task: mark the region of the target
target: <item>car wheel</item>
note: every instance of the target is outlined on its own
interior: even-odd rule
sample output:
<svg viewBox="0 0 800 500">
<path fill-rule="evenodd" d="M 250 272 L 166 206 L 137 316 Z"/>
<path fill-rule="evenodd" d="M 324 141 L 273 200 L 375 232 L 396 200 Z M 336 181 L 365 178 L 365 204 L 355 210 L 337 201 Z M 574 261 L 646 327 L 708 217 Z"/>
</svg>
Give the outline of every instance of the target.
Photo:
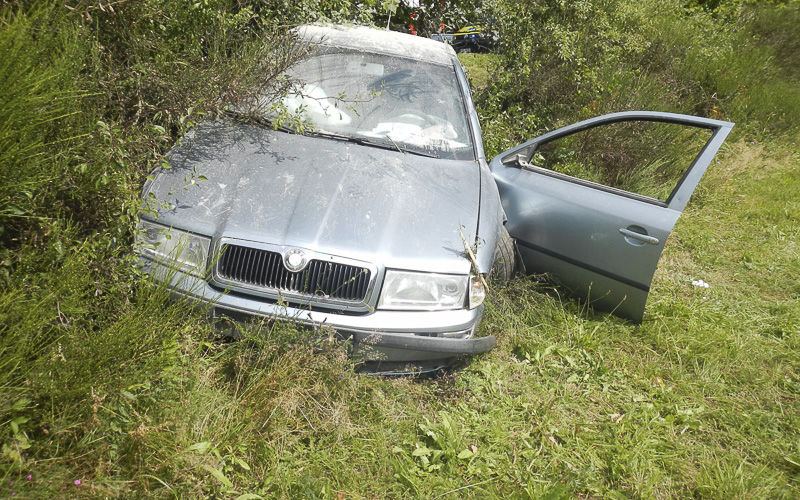
<svg viewBox="0 0 800 500">
<path fill-rule="evenodd" d="M 497 246 L 494 253 L 494 262 L 490 274 L 490 280 L 496 283 L 503 284 L 507 282 L 512 278 L 515 267 L 515 259 L 514 242 L 505 227 L 502 227 L 499 237 Z"/>
</svg>

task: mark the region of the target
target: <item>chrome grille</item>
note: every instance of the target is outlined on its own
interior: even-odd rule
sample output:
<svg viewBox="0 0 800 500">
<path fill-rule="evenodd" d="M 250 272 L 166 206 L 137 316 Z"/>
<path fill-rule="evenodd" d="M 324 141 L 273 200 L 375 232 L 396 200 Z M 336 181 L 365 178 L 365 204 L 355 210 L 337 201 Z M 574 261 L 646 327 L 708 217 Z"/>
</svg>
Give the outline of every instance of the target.
<svg viewBox="0 0 800 500">
<path fill-rule="evenodd" d="M 370 284 L 371 273 L 369 269 L 338 263 L 319 260 L 311 260 L 303 271 L 291 272 L 285 267 L 281 253 L 260 249 L 224 243 L 222 247 L 222 254 L 217 265 L 217 275 L 226 280 L 241 283 L 249 287 L 255 287 L 323 298 L 357 302 L 364 301 Z"/>
</svg>

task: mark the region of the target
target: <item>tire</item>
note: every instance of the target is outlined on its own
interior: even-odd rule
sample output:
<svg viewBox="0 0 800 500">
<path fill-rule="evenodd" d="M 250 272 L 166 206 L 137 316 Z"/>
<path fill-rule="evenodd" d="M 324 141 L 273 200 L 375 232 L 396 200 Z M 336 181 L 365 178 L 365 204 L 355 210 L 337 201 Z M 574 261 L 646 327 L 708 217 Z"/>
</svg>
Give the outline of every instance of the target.
<svg viewBox="0 0 800 500">
<path fill-rule="evenodd" d="M 513 276 L 515 265 L 515 255 L 514 242 L 503 225 L 499 236 L 497 246 L 494 253 L 494 262 L 489 276 L 490 280 L 497 284 L 506 284 Z"/>
</svg>

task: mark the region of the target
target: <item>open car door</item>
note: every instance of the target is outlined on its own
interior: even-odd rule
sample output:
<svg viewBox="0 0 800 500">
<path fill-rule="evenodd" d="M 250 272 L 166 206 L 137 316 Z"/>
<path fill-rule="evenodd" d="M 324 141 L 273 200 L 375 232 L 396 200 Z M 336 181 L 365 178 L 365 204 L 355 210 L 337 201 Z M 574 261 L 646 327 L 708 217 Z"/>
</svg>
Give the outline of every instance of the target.
<svg viewBox="0 0 800 500">
<path fill-rule="evenodd" d="M 635 111 L 609 114 L 577 123 L 541 136 L 494 157 L 490 166 L 496 181 L 507 218 L 507 229 L 517 242 L 520 255 L 529 274 L 546 273 L 597 309 L 607 310 L 637 322 L 641 322 L 651 282 L 666 240 L 703 174 L 733 127 L 733 123 L 679 114 Z"/>
</svg>

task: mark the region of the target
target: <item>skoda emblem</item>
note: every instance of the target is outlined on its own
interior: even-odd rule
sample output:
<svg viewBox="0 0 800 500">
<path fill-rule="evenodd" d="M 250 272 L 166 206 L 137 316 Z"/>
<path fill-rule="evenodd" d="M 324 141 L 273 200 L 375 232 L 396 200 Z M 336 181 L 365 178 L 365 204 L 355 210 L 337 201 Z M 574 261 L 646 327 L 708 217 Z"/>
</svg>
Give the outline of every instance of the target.
<svg viewBox="0 0 800 500">
<path fill-rule="evenodd" d="M 284 255 L 284 263 L 287 269 L 292 272 L 298 272 L 302 270 L 307 263 L 307 258 L 303 251 L 299 249 L 292 249 L 287 251 Z"/>
</svg>

